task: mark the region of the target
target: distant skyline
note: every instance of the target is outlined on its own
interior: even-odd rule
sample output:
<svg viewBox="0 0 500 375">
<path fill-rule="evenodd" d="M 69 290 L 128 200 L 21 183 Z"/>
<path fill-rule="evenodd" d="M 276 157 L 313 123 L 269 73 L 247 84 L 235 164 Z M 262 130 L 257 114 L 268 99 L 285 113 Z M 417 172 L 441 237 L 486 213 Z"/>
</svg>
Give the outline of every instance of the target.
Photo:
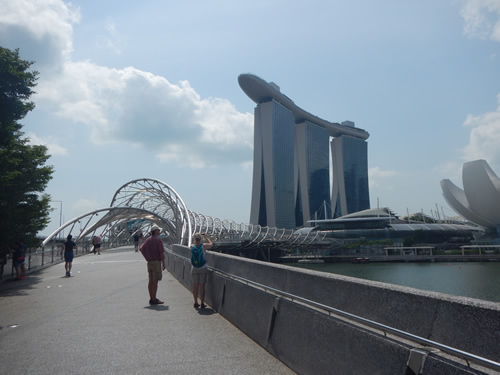
<svg viewBox="0 0 500 375">
<path fill-rule="evenodd" d="M 134 2 L 84 0 L 68 2 L 57 0 L 0 0 L 0 46 L 12 49 L 19 48 L 21 58 L 36 61 L 32 68 L 41 72 L 33 100 L 37 106 L 22 122 L 24 131 L 34 144 L 47 144 L 55 172 L 47 190 L 54 200 L 50 226 L 42 233 L 48 234 L 59 226 L 61 200 L 63 204 L 63 222 L 95 209 L 108 207 L 116 190 L 131 180 L 144 177 L 164 181 L 180 195 L 190 210 L 222 219 L 249 222 L 252 176 L 254 103 L 241 90 L 236 79 L 243 73 L 250 73 L 275 83 L 301 108 L 331 122 L 354 121 L 356 126 L 369 131 L 368 158 L 371 207 L 389 207 L 399 215 L 422 211 L 428 215 L 437 208 L 449 216 L 456 215 L 443 198 L 439 181 L 447 178 L 462 188 L 462 163 L 484 158 L 497 174 L 500 167 L 500 0 L 457 0 L 406 2 L 339 1 L 333 0 L 245 2 L 217 1 L 160 2 L 151 0 Z"/>
</svg>

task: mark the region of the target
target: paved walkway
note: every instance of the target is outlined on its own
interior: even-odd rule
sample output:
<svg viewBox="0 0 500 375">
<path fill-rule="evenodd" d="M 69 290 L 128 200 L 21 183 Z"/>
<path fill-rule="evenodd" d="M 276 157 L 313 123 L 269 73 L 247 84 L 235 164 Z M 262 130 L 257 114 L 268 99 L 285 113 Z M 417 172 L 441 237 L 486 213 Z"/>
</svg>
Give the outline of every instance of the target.
<svg viewBox="0 0 500 375">
<path fill-rule="evenodd" d="M 166 271 L 159 285 L 158 297 L 165 301 L 165 305 L 148 306 L 146 264 L 141 255 L 130 248 L 126 251 L 84 255 L 75 259 L 71 278 L 64 277 L 64 264 L 59 264 L 28 275 L 27 280 L 3 282 L 0 286 L 0 373 L 7 374 L 239 374 L 294 374 L 291 370 L 242 333 L 212 309 L 196 310 L 192 307 L 192 295 Z"/>
</svg>

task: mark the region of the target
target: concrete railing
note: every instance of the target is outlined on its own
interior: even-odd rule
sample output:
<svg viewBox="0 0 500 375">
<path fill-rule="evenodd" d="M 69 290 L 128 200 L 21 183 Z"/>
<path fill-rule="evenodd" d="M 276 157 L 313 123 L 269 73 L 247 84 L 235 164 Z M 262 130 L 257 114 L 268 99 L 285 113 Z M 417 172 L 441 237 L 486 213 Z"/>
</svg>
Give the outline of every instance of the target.
<svg viewBox="0 0 500 375">
<path fill-rule="evenodd" d="M 208 278 L 206 302 L 248 336 L 299 374 L 320 374 L 327 373 L 350 374 L 426 374 L 449 373 L 451 367 L 456 374 L 471 373 L 466 361 L 424 348 L 419 344 L 337 315 L 325 312 L 227 277 L 212 271 Z M 472 299 L 459 297 L 337 275 L 305 270 L 217 253 L 207 253 L 209 267 L 324 305 L 466 352 L 498 362 L 500 355 L 500 304 Z M 167 255 L 167 268 L 186 288 L 191 288 L 190 265 L 190 251 L 187 247 L 175 245 Z M 476 373 L 490 373 L 473 364 Z"/>
</svg>

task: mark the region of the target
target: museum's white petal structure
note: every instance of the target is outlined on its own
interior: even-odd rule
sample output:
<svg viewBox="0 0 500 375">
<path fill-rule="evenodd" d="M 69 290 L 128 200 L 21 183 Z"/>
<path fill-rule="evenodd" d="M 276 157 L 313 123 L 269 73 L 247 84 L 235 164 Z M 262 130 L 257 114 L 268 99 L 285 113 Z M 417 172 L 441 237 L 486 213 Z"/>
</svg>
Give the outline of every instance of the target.
<svg viewBox="0 0 500 375">
<path fill-rule="evenodd" d="M 463 190 L 458 187 L 448 179 L 445 179 L 440 182 L 444 197 L 452 209 L 469 221 L 487 228 L 496 229 L 500 224 L 500 179 L 490 167 L 486 161 L 482 159 L 464 163 L 462 172 Z"/>
</svg>

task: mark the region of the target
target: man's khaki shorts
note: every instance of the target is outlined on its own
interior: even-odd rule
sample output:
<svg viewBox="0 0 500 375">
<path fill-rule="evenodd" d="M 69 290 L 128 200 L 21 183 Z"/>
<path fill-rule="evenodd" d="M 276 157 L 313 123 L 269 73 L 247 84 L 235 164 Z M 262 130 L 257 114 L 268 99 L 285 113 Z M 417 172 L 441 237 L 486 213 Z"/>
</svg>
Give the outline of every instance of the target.
<svg viewBox="0 0 500 375">
<path fill-rule="evenodd" d="M 155 260 L 153 261 L 148 261 L 147 264 L 149 279 L 151 281 L 157 281 L 162 280 L 162 265 L 161 260 Z"/>
</svg>

